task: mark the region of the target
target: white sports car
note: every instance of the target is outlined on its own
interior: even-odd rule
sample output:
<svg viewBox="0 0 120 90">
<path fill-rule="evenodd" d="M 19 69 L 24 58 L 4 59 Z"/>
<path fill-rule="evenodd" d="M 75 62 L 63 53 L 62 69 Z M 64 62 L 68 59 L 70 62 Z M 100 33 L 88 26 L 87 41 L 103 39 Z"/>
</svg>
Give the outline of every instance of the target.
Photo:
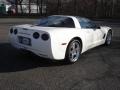
<svg viewBox="0 0 120 90">
<path fill-rule="evenodd" d="M 10 40 L 11 44 L 16 48 L 30 51 L 41 57 L 58 60 L 64 60 L 70 63 L 73 63 L 79 60 L 81 54 L 88 50 L 92 48 L 103 44 L 108 45 L 112 44 L 111 43 L 112 35 L 112 31 L 110 27 L 104 26 L 99 26 L 97 25 L 92 21 L 86 18 L 79 17 L 75 16 L 54 15 L 53 15 L 41 19 L 36 22 L 36 24 L 32 25 L 27 24 L 23 25 L 14 26 L 10 28 L 10 34 L 9 32 Z"/>
</svg>

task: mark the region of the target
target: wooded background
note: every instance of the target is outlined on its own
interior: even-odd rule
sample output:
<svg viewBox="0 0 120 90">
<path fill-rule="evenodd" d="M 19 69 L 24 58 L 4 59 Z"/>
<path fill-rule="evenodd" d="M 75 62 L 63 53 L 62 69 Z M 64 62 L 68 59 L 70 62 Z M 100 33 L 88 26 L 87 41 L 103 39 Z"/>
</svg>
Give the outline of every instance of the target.
<svg viewBox="0 0 120 90">
<path fill-rule="evenodd" d="M 32 4 L 36 4 L 37 5 L 39 10 L 38 10 L 37 14 L 42 15 L 43 15 L 42 10 L 44 4 L 46 7 L 46 11 L 45 15 L 59 14 L 68 15 L 74 15 L 88 17 L 105 18 L 117 18 L 119 17 L 120 19 L 120 0 L 25 0 L 27 1 L 23 0 L 15 0 L 14 3 L 15 4 L 16 8 L 16 15 L 18 11 L 17 7 L 18 9 L 17 5 L 21 5 L 21 9 L 22 11 L 22 6 L 23 2 L 26 3 L 28 3 L 29 7 L 29 13 L 31 16 L 31 9 L 30 5 Z M 6 0 L 10 2 L 12 0 Z M 13 5 L 13 2 L 11 2 L 12 3 Z"/>
</svg>

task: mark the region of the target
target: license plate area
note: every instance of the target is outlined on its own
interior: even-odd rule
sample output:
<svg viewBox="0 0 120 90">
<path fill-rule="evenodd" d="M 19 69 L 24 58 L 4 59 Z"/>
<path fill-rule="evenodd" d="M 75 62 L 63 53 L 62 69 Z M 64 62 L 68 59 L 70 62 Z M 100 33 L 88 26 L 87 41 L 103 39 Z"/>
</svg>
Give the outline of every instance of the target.
<svg viewBox="0 0 120 90">
<path fill-rule="evenodd" d="M 26 37 L 19 36 L 18 39 L 19 39 L 19 43 L 26 45 L 31 46 L 31 39 Z"/>
</svg>

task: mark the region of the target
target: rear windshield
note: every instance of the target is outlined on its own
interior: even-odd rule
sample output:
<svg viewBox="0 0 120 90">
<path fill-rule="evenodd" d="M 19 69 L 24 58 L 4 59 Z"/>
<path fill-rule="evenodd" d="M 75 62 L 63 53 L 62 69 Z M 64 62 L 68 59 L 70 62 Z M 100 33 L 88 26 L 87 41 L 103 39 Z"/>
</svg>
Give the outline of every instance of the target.
<svg viewBox="0 0 120 90">
<path fill-rule="evenodd" d="M 63 27 L 74 28 L 75 26 L 73 21 L 72 18 L 59 16 L 48 16 L 50 17 L 46 17 L 38 20 L 38 21 L 34 24 L 38 26 L 49 27 Z"/>
</svg>

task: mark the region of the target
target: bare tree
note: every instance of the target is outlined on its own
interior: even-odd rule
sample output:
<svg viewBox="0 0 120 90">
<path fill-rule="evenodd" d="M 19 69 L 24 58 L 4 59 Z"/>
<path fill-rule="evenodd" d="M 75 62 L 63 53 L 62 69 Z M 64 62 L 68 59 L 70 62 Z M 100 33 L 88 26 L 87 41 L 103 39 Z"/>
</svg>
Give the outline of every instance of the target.
<svg viewBox="0 0 120 90">
<path fill-rule="evenodd" d="M 18 0 L 15 0 L 15 5 L 16 9 L 15 7 L 16 11 L 16 14 L 18 14 Z"/>
<path fill-rule="evenodd" d="M 45 7 L 43 7 L 46 2 L 46 0 L 37 0 L 33 3 L 36 3 L 37 7 L 37 13 L 41 15 L 43 14 L 43 8 Z"/>
<path fill-rule="evenodd" d="M 29 0 L 29 7 L 28 5 L 29 9 L 29 16 L 31 13 L 31 0 Z"/>
<path fill-rule="evenodd" d="M 37 15 L 39 12 L 39 0 L 36 1 L 37 9 Z"/>
<path fill-rule="evenodd" d="M 43 0 L 39 0 L 39 7 L 40 15 L 44 14 L 43 13 Z"/>
<path fill-rule="evenodd" d="M 22 4 L 23 0 L 17 0 L 17 4 L 20 5 L 21 12 L 23 15 L 23 11 Z"/>
<path fill-rule="evenodd" d="M 94 17 L 112 17 L 119 16 L 120 18 L 120 0 L 108 0 L 110 1 L 106 0 L 26 0 L 26 3 L 25 0 L 8 0 L 7 1 L 12 4 L 14 3 L 14 4 L 16 7 L 16 14 L 18 11 L 18 4 L 20 7 L 21 13 L 23 13 L 23 9 L 22 4 L 24 1 L 27 5 L 28 3 L 29 13 L 30 15 L 31 13 L 31 3 L 35 3 L 33 4 L 37 5 L 37 13 L 40 13 L 38 14 L 43 15 L 43 10 L 45 7 L 44 5 L 46 5 L 46 12 L 48 14 L 62 14 L 77 15 L 81 16 Z M 16 1 L 14 2 L 12 1 Z"/>
</svg>

